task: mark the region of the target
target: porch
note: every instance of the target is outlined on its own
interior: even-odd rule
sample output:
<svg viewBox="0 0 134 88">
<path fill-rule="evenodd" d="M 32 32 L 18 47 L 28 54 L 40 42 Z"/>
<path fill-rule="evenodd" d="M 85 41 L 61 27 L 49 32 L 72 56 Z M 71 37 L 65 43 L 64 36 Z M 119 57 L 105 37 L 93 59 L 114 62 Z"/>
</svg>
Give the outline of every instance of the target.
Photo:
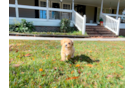
<svg viewBox="0 0 134 88">
<path fill-rule="evenodd" d="M 33 24 L 36 26 L 60 26 L 60 21 L 62 18 L 66 18 L 71 20 L 71 22 L 70 26 L 74 26 L 75 25 L 78 29 L 84 33 L 86 29 L 85 25 L 92 26 L 97 26 L 97 25 L 99 22 L 100 15 L 104 14 L 105 12 L 105 15 L 112 17 L 115 19 L 114 17 L 116 17 L 116 20 L 121 17 L 126 17 L 123 15 L 118 15 L 121 14 L 125 7 L 125 0 L 112 0 L 107 1 L 99 0 L 62 0 L 29 0 L 31 1 L 25 0 L 10 0 L 9 3 L 9 24 L 14 24 L 15 20 L 20 22 L 22 20 L 20 19 L 25 19 L 28 21 L 33 21 Z M 125 29 L 125 23 L 121 23 L 120 25 L 119 23 L 119 28 Z M 117 9 L 117 5 L 120 1 L 120 10 L 118 7 Z M 110 1 L 110 3 L 108 2 Z M 104 13 L 101 13 L 102 12 Z M 104 24 L 105 26 L 105 23 Z"/>
</svg>

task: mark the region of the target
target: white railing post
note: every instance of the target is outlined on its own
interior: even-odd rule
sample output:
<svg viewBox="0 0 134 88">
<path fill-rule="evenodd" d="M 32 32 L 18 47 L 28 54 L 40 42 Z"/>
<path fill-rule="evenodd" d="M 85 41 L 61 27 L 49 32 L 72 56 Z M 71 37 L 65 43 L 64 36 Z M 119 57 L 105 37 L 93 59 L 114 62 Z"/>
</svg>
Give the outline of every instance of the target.
<svg viewBox="0 0 134 88">
<path fill-rule="evenodd" d="M 116 19 L 118 19 L 118 15 L 119 11 L 120 0 L 118 0 L 118 2 L 116 14 Z"/>
<path fill-rule="evenodd" d="M 120 29 L 120 18 L 118 18 L 117 28 L 117 32 L 116 35 L 119 35 Z"/>
<path fill-rule="evenodd" d="M 72 0 L 72 21 L 74 21 L 74 0 Z"/>
<path fill-rule="evenodd" d="M 85 33 L 86 23 L 86 15 L 84 15 L 83 18 L 83 22 L 82 35 L 86 34 Z"/>
<path fill-rule="evenodd" d="M 46 2 L 47 6 L 46 4 L 47 8 L 47 21 L 49 21 L 49 1 L 47 0 L 47 4 Z"/>
<path fill-rule="evenodd" d="M 15 7 L 16 15 L 16 19 L 19 19 L 19 13 L 18 4 L 18 0 L 15 0 Z"/>
</svg>

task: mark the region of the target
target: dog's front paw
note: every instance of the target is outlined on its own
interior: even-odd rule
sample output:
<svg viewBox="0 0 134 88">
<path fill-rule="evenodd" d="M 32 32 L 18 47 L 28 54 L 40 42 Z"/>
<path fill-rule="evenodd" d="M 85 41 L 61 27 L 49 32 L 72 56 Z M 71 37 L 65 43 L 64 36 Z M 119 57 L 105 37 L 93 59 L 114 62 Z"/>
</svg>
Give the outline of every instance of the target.
<svg viewBox="0 0 134 88">
<path fill-rule="evenodd" d="M 60 59 L 62 60 L 59 61 L 66 61 L 64 60 Z"/>
</svg>

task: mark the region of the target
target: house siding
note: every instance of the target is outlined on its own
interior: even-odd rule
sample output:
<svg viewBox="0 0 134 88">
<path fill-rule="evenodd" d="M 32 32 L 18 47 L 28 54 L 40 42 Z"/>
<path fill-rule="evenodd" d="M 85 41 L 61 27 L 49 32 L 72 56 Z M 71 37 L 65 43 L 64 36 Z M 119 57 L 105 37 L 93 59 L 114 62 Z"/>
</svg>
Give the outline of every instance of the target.
<svg viewBox="0 0 134 88">
<path fill-rule="evenodd" d="M 27 9 L 21 9 L 20 7 L 19 12 L 19 17 L 34 18 L 35 18 L 35 10 Z"/>
<path fill-rule="evenodd" d="M 35 0 L 18 0 L 18 4 L 25 5 L 35 6 Z"/>
<path fill-rule="evenodd" d="M 9 7 L 9 17 L 16 17 L 15 10 L 15 8 L 13 8 Z M 15 0 L 9 0 L 9 4 L 15 4 Z"/>
<path fill-rule="evenodd" d="M 9 0 L 9 4 L 15 4 L 15 0 Z"/>
<path fill-rule="evenodd" d="M 124 9 L 119 9 L 119 14 L 121 15 Z M 114 13 L 112 14 L 116 14 L 117 9 L 114 9 Z"/>
<path fill-rule="evenodd" d="M 16 17 L 15 10 L 15 8 L 9 8 L 9 17 Z"/>
<path fill-rule="evenodd" d="M 35 18 L 35 10 L 29 9 L 21 9 L 20 7 L 19 12 L 19 16 L 22 17 Z M 26 5 L 35 6 L 35 0 L 19 0 L 18 3 L 19 4 Z"/>
</svg>

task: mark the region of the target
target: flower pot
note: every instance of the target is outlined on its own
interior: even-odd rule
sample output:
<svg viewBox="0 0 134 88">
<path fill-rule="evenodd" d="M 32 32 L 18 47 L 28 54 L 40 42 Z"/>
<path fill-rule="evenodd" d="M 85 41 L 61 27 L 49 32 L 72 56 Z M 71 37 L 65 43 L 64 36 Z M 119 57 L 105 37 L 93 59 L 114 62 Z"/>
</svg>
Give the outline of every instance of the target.
<svg viewBox="0 0 134 88">
<path fill-rule="evenodd" d="M 100 26 L 103 26 L 103 21 L 100 21 Z"/>
</svg>

